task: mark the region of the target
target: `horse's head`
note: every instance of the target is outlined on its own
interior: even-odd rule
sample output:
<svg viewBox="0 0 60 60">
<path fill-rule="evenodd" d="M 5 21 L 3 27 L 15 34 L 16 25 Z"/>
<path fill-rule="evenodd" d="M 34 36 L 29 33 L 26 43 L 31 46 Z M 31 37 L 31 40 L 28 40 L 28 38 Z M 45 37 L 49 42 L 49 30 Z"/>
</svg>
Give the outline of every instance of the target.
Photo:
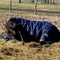
<svg viewBox="0 0 60 60">
<path fill-rule="evenodd" d="M 10 18 L 8 22 L 5 24 L 5 28 L 6 28 L 8 32 L 14 35 L 16 34 L 15 30 L 17 26 L 17 23 L 16 18 Z"/>
</svg>

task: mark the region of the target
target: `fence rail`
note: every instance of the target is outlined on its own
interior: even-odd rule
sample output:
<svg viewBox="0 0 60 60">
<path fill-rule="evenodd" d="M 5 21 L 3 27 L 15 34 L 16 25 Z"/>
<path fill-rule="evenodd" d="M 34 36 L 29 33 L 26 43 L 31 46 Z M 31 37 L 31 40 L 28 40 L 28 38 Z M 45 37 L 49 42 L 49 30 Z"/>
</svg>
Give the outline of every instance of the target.
<svg viewBox="0 0 60 60">
<path fill-rule="evenodd" d="M 13 10 L 17 11 L 21 11 L 32 12 L 38 12 L 45 13 L 56 14 L 60 14 L 60 12 L 56 11 L 52 11 L 44 10 L 37 10 L 35 11 L 31 9 L 23 9 L 15 8 L 10 9 L 12 10 L 15 11 Z M 9 8 L 0 8 L 0 10 L 9 10 L 9 14 L 10 12 Z"/>
</svg>

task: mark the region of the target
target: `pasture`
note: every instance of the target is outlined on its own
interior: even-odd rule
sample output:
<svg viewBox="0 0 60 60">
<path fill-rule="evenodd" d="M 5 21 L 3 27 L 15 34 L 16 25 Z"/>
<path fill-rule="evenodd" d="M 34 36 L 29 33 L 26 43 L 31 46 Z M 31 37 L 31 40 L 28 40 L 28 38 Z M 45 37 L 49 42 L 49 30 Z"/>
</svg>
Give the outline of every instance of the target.
<svg viewBox="0 0 60 60">
<path fill-rule="evenodd" d="M 60 4 L 42 4 L 38 3 L 37 6 L 37 10 L 47 10 L 56 11 L 60 11 Z M 18 8 L 29 9 L 33 9 L 34 11 L 35 7 L 35 4 L 33 3 L 24 3 L 12 2 L 12 8 Z M 9 1 L 4 1 L 4 0 L 0 2 L 0 8 L 9 8 Z"/>
<path fill-rule="evenodd" d="M 57 42 L 50 45 L 46 45 L 48 44 L 42 46 L 38 43 L 34 42 L 26 43 L 23 45 L 22 46 L 22 42 L 16 40 L 12 40 L 7 42 L 3 39 L 0 39 L 0 60 L 60 60 L 60 42 Z M 60 16 L 55 16 L 43 15 L 39 15 L 29 14 L 31 15 L 27 14 L 16 14 L 16 13 L 11 15 L 9 14 L 0 12 L 0 33 L 4 32 L 5 30 L 4 24 L 5 26 L 5 24 L 11 16 L 20 17 L 33 20 L 43 20 L 41 19 L 46 20 L 50 22 L 56 26 L 57 26 L 58 29 L 60 29 Z"/>
<path fill-rule="evenodd" d="M 47 45 L 42 45 L 42 46 L 38 43 L 34 42 L 26 43 L 23 45 L 22 46 L 22 42 L 16 40 L 12 40 L 7 42 L 3 39 L 0 39 L 0 60 L 60 60 L 60 42 L 59 42 L 54 43 L 50 45 L 45 44 Z M 0 10 L 0 34 L 4 32 L 6 30 L 4 26 L 6 22 L 7 22 L 10 17 L 11 19 L 11 15 L 13 17 L 19 17 L 28 19 L 33 20 L 45 20 L 51 22 L 53 24 L 60 30 L 60 15 L 55 15 L 57 14 L 53 15 L 55 14 L 46 14 L 42 13 L 44 14 L 40 13 L 36 13 L 39 15 L 32 14 L 35 12 L 31 12 L 33 13 L 22 11 L 24 12 L 20 11 L 12 11 L 12 14 L 8 14 L 9 11 L 3 10 L 4 11 Z M 38 4 L 37 7 L 37 9 L 43 10 L 47 10 L 60 11 L 60 4 Z M 35 9 L 35 4 L 29 3 L 20 3 L 16 2 L 18 3 L 13 3 L 12 6 L 14 8 L 20 8 L 31 9 Z M 0 8 L 5 8 L 9 7 L 9 3 L 8 0 L 2 0 L 4 1 L 1 0 L 0 3 Z"/>
</svg>

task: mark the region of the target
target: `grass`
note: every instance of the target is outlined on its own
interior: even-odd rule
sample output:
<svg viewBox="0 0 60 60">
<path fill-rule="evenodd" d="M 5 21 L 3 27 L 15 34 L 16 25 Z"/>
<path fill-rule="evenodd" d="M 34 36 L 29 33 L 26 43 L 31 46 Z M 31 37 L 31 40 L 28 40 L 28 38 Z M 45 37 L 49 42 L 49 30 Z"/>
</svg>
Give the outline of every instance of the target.
<svg viewBox="0 0 60 60">
<path fill-rule="evenodd" d="M 9 11 L 7 10 L 8 11 L 4 10 L 0 10 L 0 13 L 7 13 L 10 14 L 11 13 L 12 14 L 16 13 L 14 14 L 21 14 L 32 15 L 37 15 L 41 16 L 39 15 L 44 16 L 59 16 L 60 18 L 60 14 L 55 14 L 43 13 L 39 12 L 41 13 L 36 12 L 35 14 L 35 12 L 31 12 L 21 11 L 12 11 L 9 13 Z"/>
<path fill-rule="evenodd" d="M 60 4 L 37 4 L 37 10 L 51 10 L 56 11 L 60 11 Z M 35 9 L 35 4 L 31 3 L 12 3 L 12 8 L 18 8 L 31 9 Z M 0 7 L 9 7 L 9 4 L 7 3 L 0 3 Z"/>
<path fill-rule="evenodd" d="M 48 10 L 56 11 L 60 11 L 60 4 L 38 4 L 37 7 L 38 5 L 37 9 Z"/>
<path fill-rule="evenodd" d="M 60 4 L 37 4 L 37 10 L 47 10 L 56 11 L 60 11 Z M 31 3 L 12 3 L 12 8 L 18 8 L 31 9 L 35 9 L 35 4 Z M 56 16 L 54 15 L 60 16 L 60 14 L 55 14 L 43 13 L 39 12 L 41 13 L 30 12 L 20 11 L 12 11 L 12 13 L 21 13 L 28 14 L 32 14 L 45 15 L 49 15 Z M 4 2 L 0 2 L 0 8 L 8 8 L 9 6 L 9 4 L 5 2 L 4 4 Z M 4 10 L 6 11 L 2 10 L 0 10 L 0 12 L 8 12 L 9 14 L 9 11 Z"/>
<path fill-rule="evenodd" d="M 14 40 L 6 42 L 5 40 L 0 40 L 0 59 L 3 60 L 60 60 L 60 43 L 56 43 L 49 45 L 42 45 L 44 46 L 39 45 L 39 43 L 32 42 L 30 43 L 25 43 L 25 45 L 22 45 L 21 42 Z"/>
<path fill-rule="evenodd" d="M 24 43 L 26 44 L 22 45 L 22 42 L 15 40 L 11 40 L 6 42 L 6 40 L 2 39 L 0 39 L 0 60 L 60 60 L 60 42 L 52 43 L 54 44 L 49 45 L 45 44 L 47 45 L 42 45 L 42 46 L 38 43 L 34 42 Z M 48 21 L 52 22 L 52 23 L 56 24 L 57 27 L 60 27 L 60 17 L 56 16 L 51 17 L 53 16 L 46 16 L 48 15 L 42 16 L 45 14 L 41 15 L 34 15 L 30 13 L 31 14 L 24 12 L 24 13 L 23 15 L 21 11 L 21 15 L 20 13 L 18 14 L 14 14 L 18 12 L 14 11 L 16 12 L 13 14 L 15 17 L 19 17 L 34 20 L 32 19 L 39 20 L 40 20 L 44 18 Z M 7 14 L 4 14 L 4 12 L 1 12 L 0 15 L 0 24 L 1 22 L 0 27 L 0 33 L 4 32 L 3 27 L 5 22 L 10 18 L 11 18 L 11 15 Z M 6 10 L 5 13 L 7 12 Z"/>
</svg>

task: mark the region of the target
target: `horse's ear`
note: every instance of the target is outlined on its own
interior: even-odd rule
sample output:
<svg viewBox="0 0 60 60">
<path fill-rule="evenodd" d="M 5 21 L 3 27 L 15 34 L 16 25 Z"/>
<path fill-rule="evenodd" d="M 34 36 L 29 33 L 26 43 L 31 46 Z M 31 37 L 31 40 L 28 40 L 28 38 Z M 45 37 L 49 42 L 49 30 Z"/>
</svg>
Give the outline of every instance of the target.
<svg viewBox="0 0 60 60">
<path fill-rule="evenodd" d="M 10 28 L 14 29 L 16 27 L 17 21 L 16 23 L 16 18 L 10 18 L 9 20 L 5 25 L 6 28 Z"/>
<path fill-rule="evenodd" d="M 15 21 L 16 21 L 16 18 L 14 17 L 13 17 L 8 20 Z"/>
</svg>

